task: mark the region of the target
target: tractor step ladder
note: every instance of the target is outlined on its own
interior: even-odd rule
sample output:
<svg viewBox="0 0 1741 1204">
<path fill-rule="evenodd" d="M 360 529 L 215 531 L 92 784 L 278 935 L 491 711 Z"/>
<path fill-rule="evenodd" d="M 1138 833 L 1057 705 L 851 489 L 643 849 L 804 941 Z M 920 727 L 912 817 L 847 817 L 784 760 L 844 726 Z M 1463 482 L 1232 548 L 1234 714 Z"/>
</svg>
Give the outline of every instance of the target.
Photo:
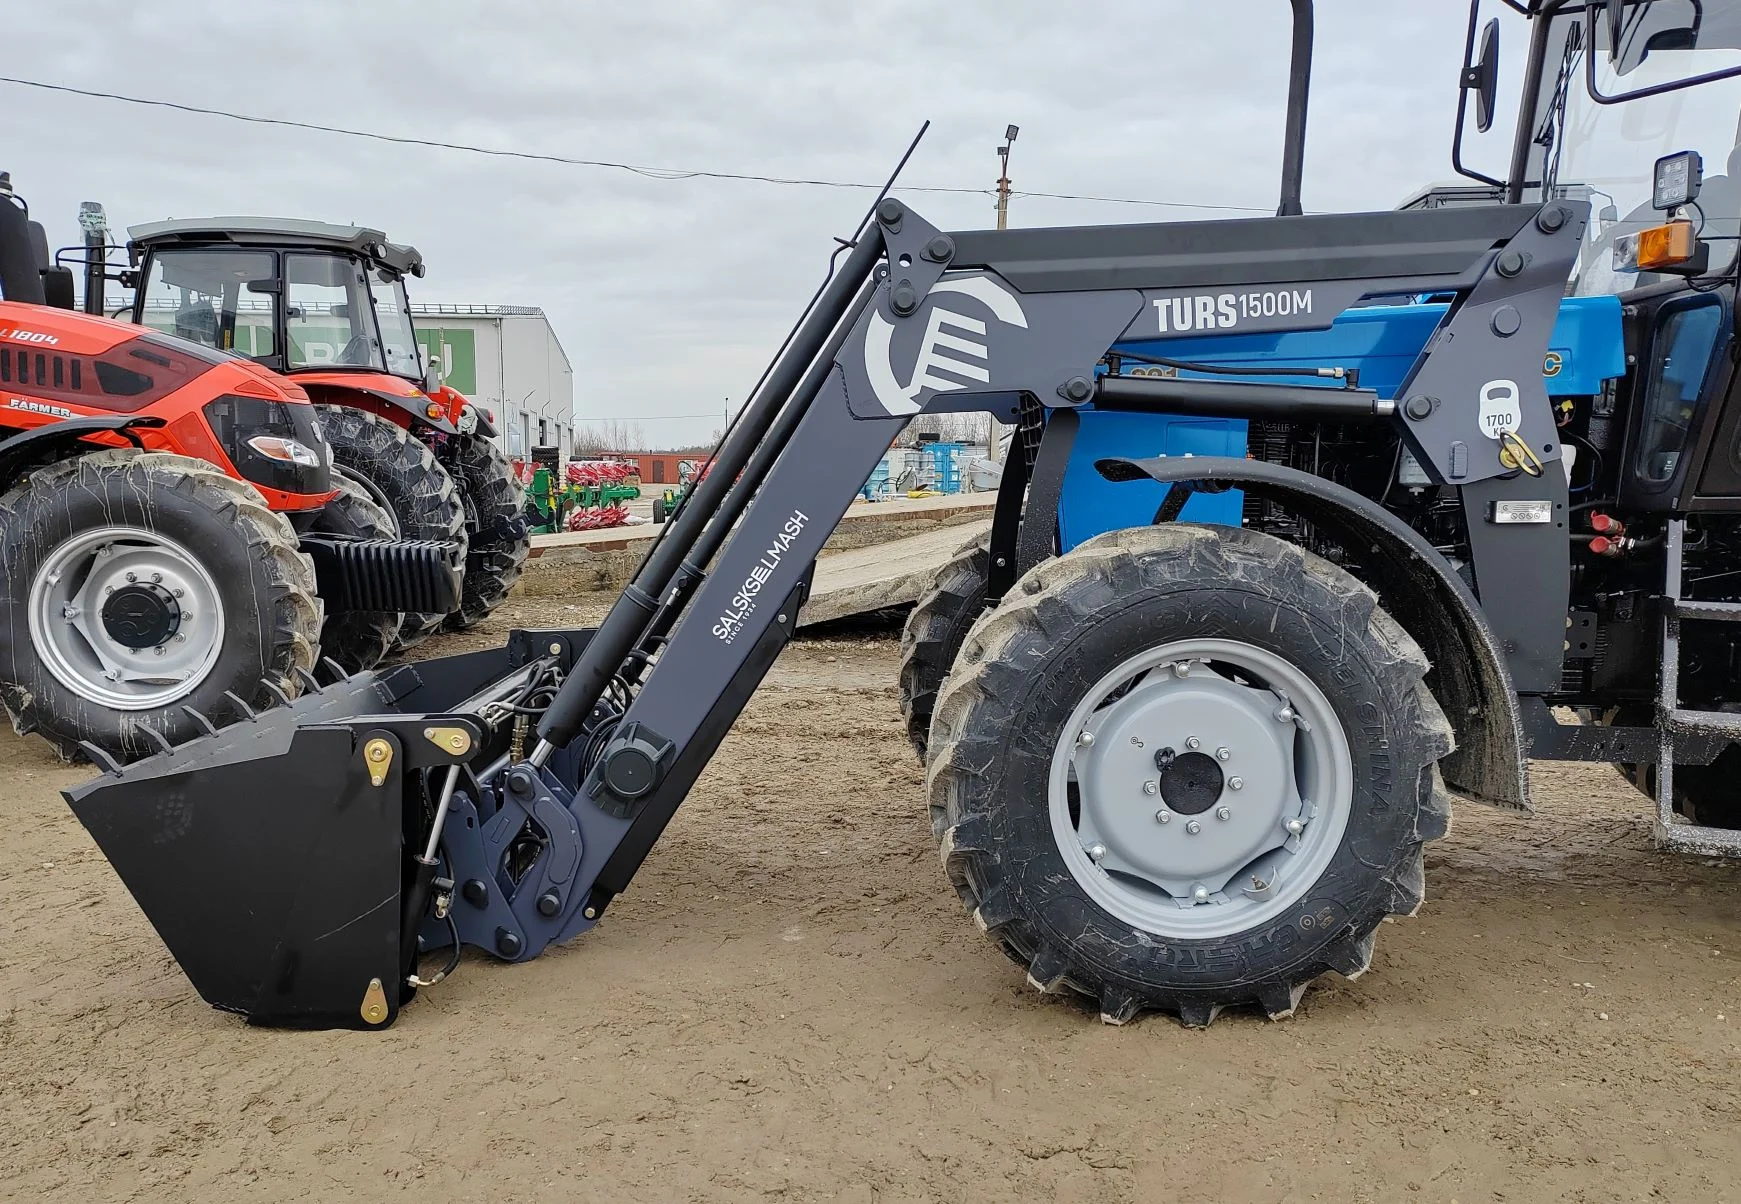
<svg viewBox="0 0 1741 1204">
<path fill-rule="evenodd" d="M 1656 777 L 1656 814 L 1653 833 L 1660 848 L 1701 855 L 1741 857 L 1741 831 L 1695 825 L 1674 810 L 1674 738 L 1677 733 L 1709 734 L 1741 741 L 1741 712 L 1686 710 L 1679 705 L 1680 631 L 1682 621 L 1741 622 L 1741 603 L 1690 600 L 1681 597 L 1685 519 L 1671 518 L 1667 524 L 1665 555 L 1665 582 L 1662 617 L 1663 628 L 1657 722 L 1660 743 Z"/>
</svg>

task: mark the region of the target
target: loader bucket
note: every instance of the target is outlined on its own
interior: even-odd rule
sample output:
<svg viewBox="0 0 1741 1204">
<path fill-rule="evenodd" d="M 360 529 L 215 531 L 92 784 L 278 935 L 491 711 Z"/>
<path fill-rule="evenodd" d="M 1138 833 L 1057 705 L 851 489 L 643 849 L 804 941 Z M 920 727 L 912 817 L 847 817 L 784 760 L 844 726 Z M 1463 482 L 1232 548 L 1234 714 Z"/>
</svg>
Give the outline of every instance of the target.
<svg viewBox="0 0 1741 1204">
<path fill-rule="evenodd" d="M 527 645 L 519 632 L 509 647 L 359 674 L 125 767 L 64 792 L 65 797 L 199 993 L 214 1006 L 271 1026 L 380 1028 L 390 1024 L 412 993 L 407 984 L 417 919 L 403 914 L 408 840 L 422 842 L 429 771 L 496 754 L 491 734 L 463 704 L 515 667 L 515 649 Z"/>
</svg>

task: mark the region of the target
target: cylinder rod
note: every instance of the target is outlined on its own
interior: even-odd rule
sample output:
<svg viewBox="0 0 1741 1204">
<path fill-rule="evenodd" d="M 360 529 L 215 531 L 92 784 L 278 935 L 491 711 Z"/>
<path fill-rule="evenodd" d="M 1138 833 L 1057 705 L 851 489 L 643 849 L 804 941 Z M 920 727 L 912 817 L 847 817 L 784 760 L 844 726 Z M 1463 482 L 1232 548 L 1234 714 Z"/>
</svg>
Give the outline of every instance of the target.
<svg viewBox="0 0 1741 1204">
<path fill-rule="evenodd" d="M 1141 411 L 1208 417 L 1357 420 L 1387 417 L 1395 412 L 1395 404 L 1370 390 L 1153 377 L 1109 376 L 1100 377 L 1094 401 L 1098 409 Z"/>
<path fill-rule="evenodd" d="M 762 444 L 799 385 L 811 383 L 810 369 L 885 251 L 880 226 L 866 230 L 743 414 L 690 497 L 674 519 L 672 528 L 648 555 L 587 646 L 538 726 L 539 743 L 531 759 L 538 766 L 577 735 L 627 654 L 635 648 L 682 563 L 688 557 L 711 522 L 735 522 L 748 498 L 732 492 L 739 475 Z M 729 495 L 739 509 L 733 513 L 724 507 Z M 801 409 L 813 394 L 798 399 Z"/>
<path fill-rule="evenodd" d="M 694 544 L 691 555 L 685 558 L 672 590 L 647 630 L 641 646 L 648 652 L 671 631 L 689 599 L 704 578 L 706 568 L 729 535 L 735 521 L 726 518 L 744 512 L 803 418 L 807 405 L 788 404 L 781 413 L 761 446 L 756 449 L 718 515 Z M 812 398 L 817 396 L 833 369 L 833 361 L 851 331 L 851 320 L 841 322 L 795 394 L 796 398 Z M 867 280 L 848 312 L 849 318 L 868 305 L 877 285 Z M 630 673 L 638 676 L 638 665 Z"/>
</svg>

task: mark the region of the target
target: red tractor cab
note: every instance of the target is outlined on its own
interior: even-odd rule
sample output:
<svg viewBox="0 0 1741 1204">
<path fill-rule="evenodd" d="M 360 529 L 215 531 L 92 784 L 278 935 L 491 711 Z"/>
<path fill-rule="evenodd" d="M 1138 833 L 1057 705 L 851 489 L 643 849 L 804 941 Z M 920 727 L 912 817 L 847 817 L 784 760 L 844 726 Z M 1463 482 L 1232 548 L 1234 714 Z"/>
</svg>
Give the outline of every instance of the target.
<svg viewBox="0 0 1741 1204">
<path fill-rule="evenodd" d="M 409 614 L 399 636 L 400 646 L 412 645 L 443 625 L 466 628 L 500 605 L 519 576 L 530 542 L 521 514 L 521 489 L 497 445 L 489 414 L 443 383 L 425 362 L 411 314 L 404 280 L 424 275 L 424 260 L 414 247 L 393 243 L 379 230 L 296 219 L 227 217 L 151 222 L 128 230 L 136 323 L 236 355 L 291 378 L 315 402 L 339 478 L 351 481 L 385 509 L 404 538 L 461 542 L 467 547 L 465 586 L 452 614 Z"/>
<path fill-rule="evenodd" d="M 409 606 L 457 602 L 457 547 L 398 542 L 388 516 L 364 493 L 336 476 L 315 410 L 302 386 L 216 344 L 72 310 L 72 274 L 50 265 L 44 232 L 0 174 L 0 698 L 20 732 L 39 732 L 63 753 L 114 762 L 149 753 L 288 699 L 323 675 L 329 680 L 376 664 L 388 650 Z"/>
</svg>

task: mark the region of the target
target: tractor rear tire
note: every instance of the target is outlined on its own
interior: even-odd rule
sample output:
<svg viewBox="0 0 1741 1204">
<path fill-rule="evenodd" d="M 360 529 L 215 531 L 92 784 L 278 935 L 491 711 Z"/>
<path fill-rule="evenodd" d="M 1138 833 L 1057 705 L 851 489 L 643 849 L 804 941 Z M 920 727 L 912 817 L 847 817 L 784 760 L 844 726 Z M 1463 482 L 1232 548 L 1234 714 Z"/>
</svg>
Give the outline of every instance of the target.
<svg viewBox="0 0 1741 1204">
<path fill-rule="evenodd" d="M 525 492 L 503 452 L 488 437 L 472 436 L 455 440 L 450 469 L 460 485 L 467 516 L 467 556 L 460 608 L 446 618 L 447 630 L 463 630 L 476 625 L 502 604 L 519 580 L 530 549 L 530 533 L 522 513 Z"/>
<path fill-rule="evenodd" d="M 349 406 L 324 404 L 317 406 L 324 436 L 331 446 L 334 465 L 363 488 L 392 518 L 397 538 L 445 542 L 466 547 L 465 511 L 456 482 L 430 449 L 397 424 L 372 413 Z M 413 647 L 441 628 L 446 614 L 407 614 L 395 640 L 397 649 Z"/>
<path fill-rule="evenodd" d="M 1413 914 L 1424 896 L 1422 845 L 1447 831 L 1450 809 L 1435 762 L 1452 749 L 1452 731 L 1423 681 L 1427 659 L 1369 589 L 1339 568 L 1279 539 L 1243 529 L 1168 524 L 1105 534 L 1031 570 L 970 632 L 936 706 L 928 778 L 933 821 L 947 875 L 980 929 L 1026 970 L 1030 986 L 1088 996 L 1108 1023 L 1124 1023 L 1146 1008 L 1174 1013 L 1189 1026 L 1205 1026 L 1227 1006 L 1255 1004 L 1274 1019 L 1291 1014 L 1309 984 L 1330 969 L 1352 978 L 1369 968 L 1375 930 L 1388 913 Z"/>
<path fill-rule="evenodd" d="M 315 674 L 326 682 L 339 677 L 326 662 L 331 661 L 345 675 L 371 669 L 381 662 L 393 648 L 405 615 L 398 612 L 336 611 L 327 614 L 321 630 L 319 650 L 320 662 Z M 393 518 L 364 492 L 361 486 L 347 477 L 334 476 L 334 483 L 340 494 L 325 505 L 313 526 L 315 532 L 369 539 L 395 539 Z"/>
<path fill-rule="evenodd" d="M 70 760 L 85 741 L 124 763 L 205 733 L 204 720 L 219 725 L 244 718 L 226 691 L 257 711 L 275 705 L 274 687 L 293 697 L 313 665 L 322 622 L 313 568 L 288 520 L 268 508 L 257 490 L 200 460 L 166 453 L 121 449 L 96 452 L 38 469 L 0 499 L 0 608 L 6 617 L 0 637 L 0 695 L 19 734 L 36 732 Z"/>
<path fill-rule="evenodd" d="M 902 634 L 899 697 L 909 739 L 922 765 L 925 761 L 931 722 L 937 695 L 970 628 L 984 610 L 990 558 L 982 536 L 962 547 L 938 572 L 909 615 Z"/>
</svg>

